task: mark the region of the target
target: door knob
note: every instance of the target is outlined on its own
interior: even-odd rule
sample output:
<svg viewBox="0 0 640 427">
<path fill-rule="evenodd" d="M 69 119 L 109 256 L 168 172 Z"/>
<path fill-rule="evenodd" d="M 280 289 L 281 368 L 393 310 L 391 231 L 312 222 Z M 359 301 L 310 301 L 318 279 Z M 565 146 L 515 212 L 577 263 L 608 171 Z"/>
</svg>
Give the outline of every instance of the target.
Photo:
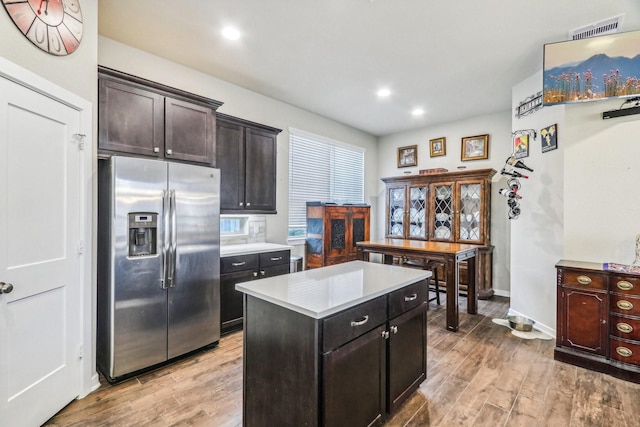
<svg viewBox="0 0 640 427">
<path fill-rule="evenodd" d="M 13 289 L 13 285 L 10 283 L 0 282 L 0 294 L 4 293 L 6 294 L 12 292 Z"/>
</svg>

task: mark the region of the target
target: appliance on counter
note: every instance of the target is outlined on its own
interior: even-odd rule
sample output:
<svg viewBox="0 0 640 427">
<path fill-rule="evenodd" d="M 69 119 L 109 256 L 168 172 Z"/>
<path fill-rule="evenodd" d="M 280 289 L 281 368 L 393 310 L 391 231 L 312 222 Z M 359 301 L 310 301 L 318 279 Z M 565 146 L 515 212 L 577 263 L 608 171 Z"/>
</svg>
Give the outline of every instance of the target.
<svg viewBox="0 0 640 427">
<path fill-rule="evenodd" d="M 220 246 L 219 242 L 220 172 L 215 168 L 155 160 L 113 156 L 109 160 L 99 160 L 98 225 L 97 363 L 100 370 L 111 383 L 125 378 L 135 372 L 167 361 L 196 349 L 217 343 L 220 338 Z"/>
</svg>

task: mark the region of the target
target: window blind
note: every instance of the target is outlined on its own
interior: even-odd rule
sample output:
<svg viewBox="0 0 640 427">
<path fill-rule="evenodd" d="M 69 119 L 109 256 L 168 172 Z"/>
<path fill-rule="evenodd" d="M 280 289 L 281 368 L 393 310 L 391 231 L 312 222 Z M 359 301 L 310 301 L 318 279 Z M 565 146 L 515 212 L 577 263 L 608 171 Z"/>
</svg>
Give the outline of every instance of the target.
<svg viewBox="0 0 640 427">
<path fill-rule="evenodd" d="M 304 238 L 306 234 L 306 201 L 313 201 L 343 203 L 364 203 L 364 148 L 351 145 L 296 129 L 291 128 L 289 132 L 290 136 L 289 149 L 289 238 Z"/>
</svg>

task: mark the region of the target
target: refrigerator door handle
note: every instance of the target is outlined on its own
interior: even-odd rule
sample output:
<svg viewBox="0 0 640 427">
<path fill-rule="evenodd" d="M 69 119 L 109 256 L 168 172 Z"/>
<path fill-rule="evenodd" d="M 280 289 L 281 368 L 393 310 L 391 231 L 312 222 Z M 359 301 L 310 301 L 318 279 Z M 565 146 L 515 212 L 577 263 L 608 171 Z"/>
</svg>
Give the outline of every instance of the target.
<svg viewBox="0 0 640 427">
<path fill-rule="evenodd" d="M 169 194 L 167 190 L 162 190 L 163 204 L 163 220 L 162 224 L 163 234 L 162 257 L 162 266 L 161 289 L 167 289 L 169 256 L 168 255 L 170 239 L 169 232 L 170 211 Z"/>
<path fill-rule="evenodd" d="M 176 201 L 175 190 L 169 190 L 170 218 L 171 227 L 170 240 L 170 248 L 169 252 L 170 264 L 168 274 L 169 272 L 169 287 L 176 287 L 176 274 L 177 252 L 177 232 L 176 209 Z"/>
</svg>

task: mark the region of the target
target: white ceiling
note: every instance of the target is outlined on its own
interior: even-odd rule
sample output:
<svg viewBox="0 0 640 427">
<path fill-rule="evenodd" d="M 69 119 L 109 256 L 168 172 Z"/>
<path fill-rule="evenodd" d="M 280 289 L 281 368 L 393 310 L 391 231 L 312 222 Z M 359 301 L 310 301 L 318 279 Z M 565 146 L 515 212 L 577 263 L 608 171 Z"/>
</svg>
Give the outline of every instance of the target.
<svg viewBox="0 0 640 427">
<path fill-rule="evenodd" d="M 243 87 L 376 135 L 383 135 L 483 114 L 511 109 L 511 87 L 542 69 L 542 47 L 544 43 L 567 40 L 569 30 L 624 13 L 623 31 L 640 30 L 640 1 L 634 0 L 314 0 L 99 0 L 99 34 L 168 59 Z M 225 24 L 239 27 L 244 37 L 234 42 L 222 38 L 219 33 Z M 394 93 L 386 99 L 377 99 L 375 92 L 384 85 Z M 417 118 L 409 114 L 416 106 L 425 109 L 424 116 Z"/>
</svg>

